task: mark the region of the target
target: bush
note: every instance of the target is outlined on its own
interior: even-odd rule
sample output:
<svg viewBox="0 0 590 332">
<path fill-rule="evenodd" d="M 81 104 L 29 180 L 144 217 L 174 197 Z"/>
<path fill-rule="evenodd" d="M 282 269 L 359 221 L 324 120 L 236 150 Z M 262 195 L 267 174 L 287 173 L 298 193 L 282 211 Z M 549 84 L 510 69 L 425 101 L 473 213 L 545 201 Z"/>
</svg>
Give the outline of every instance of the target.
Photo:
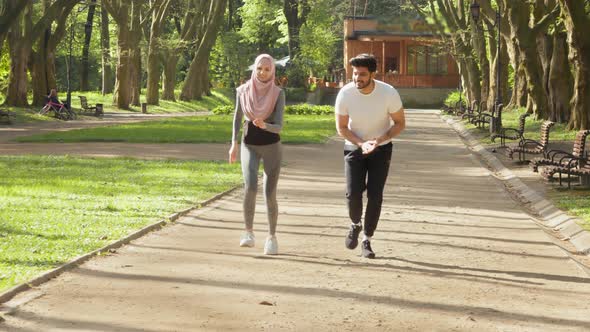
<svg viewBox="0 0 590 332">
<path fill-rule="evenodd" d="M 285 114 L 302 115 L 319 115 L 334 114 L 334 106 L 324 105 L 298 104 L 296 105 L 287 105 L 285 108 Z M 218 115 L 232 115 L 235 109 L 233 105 L 227 105 L 225 106 L 219 106 L 213 109 L 211 113 Z"/>
<path fill-rule="evenodd" d="M 221 106 L 215 107 L 212 111 L 212 113 L 218 115 L 230 115 L 234 113 L 235 107 L 236 106 L 228 105 L 223 105 L 225 106 Z"/>
<path fill-rule="evenodd" d="M 459 100 L 460 92 L 458 91 L 453 91 L 455 92 L 451 92 L 447 97 L 444 103 L 446 106 L 450 107 L 454 107 Z M 466 98 L 463 94 L 461 98 L 463 103 L 466 104 Z"/>
<path fill-rule="evenodd" d="M 307 99 L 306 93 L 306 89 L 304 88 L 297 88 L 287 87 L 286 89 L 285 87 L 285 92 L 286 100 L 292 102 L 305 102 Z"/>
<path fill-rule="evenodd" d="M 300 104 L 295 105 L 290 105 L 286 106 L 285 111 L 286 114 L 305 115 L 319 115 L 334 114 L 334 107 L 329 105 L 322 105 Z"/>
</svg>

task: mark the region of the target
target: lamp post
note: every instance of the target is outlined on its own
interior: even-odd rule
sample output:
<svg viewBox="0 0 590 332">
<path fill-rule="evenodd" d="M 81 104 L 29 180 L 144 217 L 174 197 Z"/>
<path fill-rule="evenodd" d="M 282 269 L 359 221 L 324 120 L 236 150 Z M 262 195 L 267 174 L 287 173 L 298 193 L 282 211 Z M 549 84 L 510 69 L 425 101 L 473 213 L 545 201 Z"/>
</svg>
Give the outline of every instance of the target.
<svg viewBox="0 0 590 332">
<path fill-rule="evenodd" d="M 501 129 L 501 115 L 499 107 L 502 103 L 501 91 L 500 87 L 501 87 L 501 41 L 501 19 L 499 6 L 495 13 L 496 14 L 495 21 L 493 25 L 497 30 L 497 43 L 496 78 L 496 97 L 494 105 L 495 114 L 495 118 L 492 118 L 490 124 L 490 132 L 495 133 Z M 478 0 L 473 0 L 470 9 L 471 15 L 476 24 L 476 28 L 480 15 L 480 6 L 477 1 Z"/>
</svg>

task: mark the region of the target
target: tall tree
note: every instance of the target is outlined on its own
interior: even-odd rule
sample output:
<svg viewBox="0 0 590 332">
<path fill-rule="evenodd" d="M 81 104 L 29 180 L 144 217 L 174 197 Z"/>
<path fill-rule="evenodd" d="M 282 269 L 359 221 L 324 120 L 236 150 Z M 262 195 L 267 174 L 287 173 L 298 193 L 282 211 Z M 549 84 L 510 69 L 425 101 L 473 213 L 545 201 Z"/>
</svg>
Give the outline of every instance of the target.
<svg viewBox="0 0 590 332">
<path fill-rule="evenodd" d="M 200 99 L 204 93 L 209 90 L 208 71 L 208 58 L 217 35 L 227 4 L 227 0 L 208 0 L 204 3 L 208 3 L 208 9 L 203 17 L 201 28 L 202 34 L 195 52 L 185 79 L 183 85 L 180 98 L 185 101 Z"/>
<path fill-rule="evenodd" d="M 65 21 L 72 9 L 80 0 L 56 0 L 52 2 L 44 0 L 43 4 L 45 9 L 42 15 L 34 15 L 32 3 L 27 6 L 21 17 L 12 26 L 8 38 L 11 62 L 11 69 L 7 94 L 5 104 L 13 106 L 28 106 L 27 95 L 27 69 L 31 65 L 34 87 L 34 104 L 42 104 L 43 97 L 48 91 L 49 86 L 55 87 L 55 70 L 54 66 L 55 48 L 63 36 L 65 29 Z M 51 29 L 52 23 L 58 20 L 55 30 Z M 33 54 L 33 47 L 37 43 L 37 50 Z M 6 0 L 12 1 L 15 6 L 19 0 Z M 36 24 L 32 21 L 37 18 Z"/>
<path fill-rule="evenodd" d="M 96 10 L 96 0 L 91 0 L 88 4 L 88 10 L 87 17 L 84 30 L 85 34 L 82 55 L 81 63 L 80 80 L 80 91 L 89 91 L 89 72 L 90 68 L 89 60 L 90 46 L 92 35 L 94 23 L 94 18 Z"/>
<path fill-rule="evenodd" d="M 113 72 L 111 63 L 110 42 L 109 19 L 109 15 L 107 10 L 103 7 L 101 7 L 101 45 L 102 87 L 102 95 L 108 94 L 113 92 Z"/>
<path fill-rule="evenodd" d="M 10 28 L 15 21 L 19 18 L 21 13 L 31 2 L 31 0 L 27 0 L 13 1 L 3 0 L 0 4 L 0 57 L 1 55 L 3 45 Z"/>
<path fill-rule="evenodd" d="M 131 102 L 139 106 L 140 74 L 139 62 L 140 56 L 140 42 L 142 34 L 142 25 L 145 21 L 141 22 L 141 7 L 145 1 L 111 0 L 103 0 L 103 5 L 116 23 L 118 27 L 118 60 L 117 64 L 114 100 L 118 108 L 125 109 L 129 109 Z"/>
<path fill-rule="evenodd" d="M 571 106 L 572 112 L 570 121 L 568 125 L 569 129 L 590 129 L 590 32 L 590 3 L 577 0 L 559 0 L 561 7 L 568 36 L 567 41 L 570 47 L 569 58 L 573 65 L 574 79 L 574 87 L 573 96 L 571 100 Z"/>
<path fill-rule="evenodd" d="M 283 0 L 283 10 L 288 26 L 288 35 L 289 39 L 288 41 L 289 55 L 291 59 L 295 59 L 298 55 L 300 50 L 300 32 L 302 27 L 305 23 L 308 15 L 311 10 L 311 8 L 307 0 Z"/>
<path fill-rule="evenodd" d="M 161 36 L 162 28 L 173 0 L 156 0 L 151 4 L 154 8 L 152 18 L 152 22 L 150 30 L 149 43 L 148 49 L 147 82 L 146 100 L 148 104 L 157 105 L 159 102 L 159 84 L 161 76 L 161 54 L 162 50 L 161 45 Z"/>
</svg>

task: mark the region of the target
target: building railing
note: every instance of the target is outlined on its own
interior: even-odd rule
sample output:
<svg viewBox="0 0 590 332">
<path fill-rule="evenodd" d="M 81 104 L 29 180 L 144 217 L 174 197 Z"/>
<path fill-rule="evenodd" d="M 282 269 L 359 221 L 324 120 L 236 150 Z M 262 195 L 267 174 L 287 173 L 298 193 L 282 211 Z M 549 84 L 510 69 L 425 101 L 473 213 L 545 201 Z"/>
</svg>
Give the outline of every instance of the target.
<svg viewBox="0 0 590 332">
<path fill-rule="evenodd" d="M 444 76 L 424 75 L 411 75 L 389 74 L 384 75 L 382 74 L 376 74 L 376 79 L 381 80 L 395 87 L 404 88 L 455 88 L 459 86 L 460 82 L 460 75 L 448 75 Z"/>
</svg>

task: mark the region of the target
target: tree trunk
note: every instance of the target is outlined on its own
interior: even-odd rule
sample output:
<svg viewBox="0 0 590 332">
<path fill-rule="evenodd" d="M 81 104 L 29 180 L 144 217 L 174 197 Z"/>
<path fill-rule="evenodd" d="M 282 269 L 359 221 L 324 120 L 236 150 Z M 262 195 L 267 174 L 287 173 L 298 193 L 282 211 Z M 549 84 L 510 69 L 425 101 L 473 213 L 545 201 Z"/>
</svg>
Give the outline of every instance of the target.
<svg viewBox="0 0 590 332">
<path fill-rule="evenodd" d="M 116 74 L 116 79 L 114 97 L 114 101 L 118 108 L 123 109 L 128 109 L 131 102 L 131 69 L 131 54 L 129 45 L 130 41 L 130 34 L 126 20 L 121 24 L 119 24 L 118 39 L 118 60 Z"/>
<path fill-rule="evenodd" d="M 473 29 L 474 30 L 472 35 L 473 37 L 472 42 L 475 53 L 479 62 L 479 70 L 481 74 L 481 88 L 480 97 L 478 100 L 478 105 L 483 100 L 487 101 L 490 94 L 490 90 L 492 84 L 490 76 L 490 64 L 487 56 L 487 52 L 485 40 L 482 24 L 481 21 L 477 23 L 477 28 Z M 473 23 L 471 27 L 476 27 Z"/>
<path fill-rule="evenodd" d="M 549 96 L 552 112 L 550 118 L 551 121 L 562 123 L 566 123 L 569 121 L 571 112 L 569 105 L 570 100 L 572 96 L 571 92 L 573 79 L 571 73 L 567 55 L 567 45 L 565 33 L 556 32 L 554 36 L 552 61 L 550 67 L 548 86 L 550 92 Z"/>
<path fill-rule="evenodd" d="M 23 107 L 28 106 L 27 95 L 27 64 L 30 53 L 30 47 L 28 42 L 22 40 L 22 26 L 19 24 L 14 24 L 11 29 L 8 36 L 8 41 L 10 57 L 11 61 L 8 88 L 5 101 L 5 105 L 19 107 Z"/>
<path fill-rule="evenodd" d="M 140 42 L 142 37 L 141 16 L 141 5 L 138 3 L 132 3 L 132 15 L 131 28 L 129 33 L 130 37 L 129 41 L 130 63 L 130 75 L 131 83 L 130 88 L 131 92 L 131 104 L 135 106 L 140 106 L 140 96 L 142 84 L 142 73 L 141 50 Z"/>
<path fill-rule="evenodd" d="M 160 41 L 162 26 L 167 15 L 168 9 L 171 2 L 168 1 L 154 3 L 153 6 L 157 6 L 157 9 L 153 11 L 152 23 L 150 31 L 149 40 L 147 66 L 147 83 L 146 100 L 148 104 L 155 105 L 159 104 L 160 79 L 162 75 L 161 64 L 160 60 L 162 55 L 161 51 Z"/>
<path fill-rule="evenodd" d="M 529 27 L 530 10 L 528 3 L 516 1 L 517 2 L 509 2 L 508 15 L 510 24 L 512 28 L 513 40 L 515 39 L 520 52 L 520 60 L 526 74 L 527 91 L 530 105 L 534 114 L 538 117 L 545 119 L 548 115 L 547 102 L 547 98 L 544 92 L 542 81 L 541 68 L 538 57 L 538 49 L 536 43 L 536 34 L 534 30 Z"/>
<path fill-rule="evenodd" d="M 102 60 L 102 94 L 104 95 L 113 92 L 113 73 L 111 63 L 110 44 L 109 21 L 108 12 L 103 6 L 101 9 L 101 38 Z"/>
<path fill-rule="evenodd" d="M 561 7 L 568 36 L 568 43 L 570 47 L 569 58 L 572 64 L 574 73 L 574 92 L 570 103 L 572 112 L 568 128 L 577 130 L 590 129 L 590 32 L 590 16 L 586 14 L 584 2 L 577 0 L 559 0 Z"/>
<path fill-rule="evenodd" d="M 514 41 L 510 39 L 506 39 L 506 47 L 514 73 L 514 80 L 511 99 L 508 106 L 518 108 L 527 106 L 527 97 L 528 99 L 527 91 L 525 75 L 526 75 L 521 65 L 520 54 L 519 50 Z"/>
<path fill-rule="evenodd" d="M 89 57 L 90 45 L 93 29 L 93 25 L 96 8 L 96 0 L 91 0 L 89 4 L 86 23 L 85 26 L 85 36 L 84 41 L 81 61 L 80 84 L 80 91 L 89 91 Z"/>
<path fill-rule="evenodd" d="M 299 37 L 300 31 L 307 18 L 310 8 L 307 0 L 283 0 L 283 12 L 287 21 L 288 29 L 288 46 L 290 58 L 294 60 L 299 53 L 300 44 Z"/>
<path fill-rule="evenodd" d="M 177 64 L 179 60 L 179 55 L 175 54 L 170 54 L 166 59 L 164 65 L 163 84 L 163 88 L 162 99 L 172 101 L 176 101 L 175 94 L 176 80 L 176 76 Z"/>
<path fill-rule="evenodd" d="M 181 100 L 188 101 L 201 97 L 205 92 L 203 88 L 199 83 L 198 76 L 203 70 L 207 70 L 206 66 L 209 55 L 216 38 L 218 30 L 224 14 L 227 1 L 225 0 L 216 0 L 213 5 L 214 7 L 207 20 L 206 30 L 201 39 L 201 42 L 191 63 L 184 82 L 180 98 Z"/>
</svg>

